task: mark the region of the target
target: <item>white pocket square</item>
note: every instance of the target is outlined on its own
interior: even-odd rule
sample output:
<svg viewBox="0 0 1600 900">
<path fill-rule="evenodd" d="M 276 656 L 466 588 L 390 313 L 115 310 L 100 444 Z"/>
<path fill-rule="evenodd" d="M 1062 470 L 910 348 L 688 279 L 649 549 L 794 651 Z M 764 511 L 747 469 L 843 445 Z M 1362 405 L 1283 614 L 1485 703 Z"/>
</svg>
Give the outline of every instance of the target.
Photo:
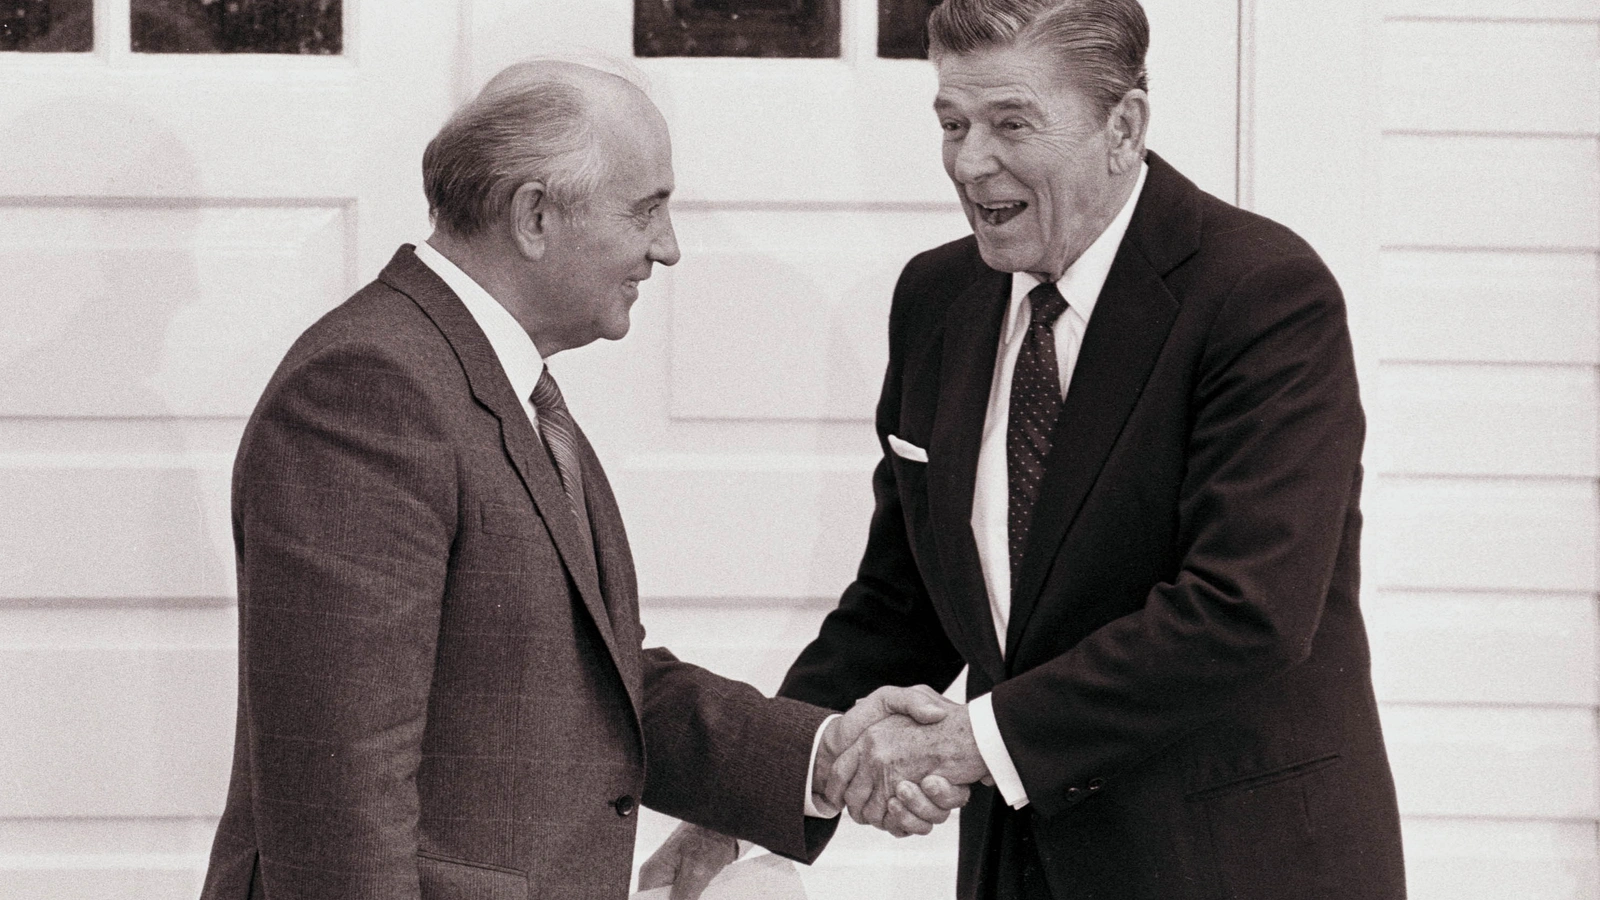
<svg viewBox="0 0 1600 900">
<path fill-rule="evenodd" d="M 928 463 L 928 455 L 926 450 L 891 434 L 887 440 L 892 451 L 897 455 L 908 460 L 923 463 Z"/>
</svg>

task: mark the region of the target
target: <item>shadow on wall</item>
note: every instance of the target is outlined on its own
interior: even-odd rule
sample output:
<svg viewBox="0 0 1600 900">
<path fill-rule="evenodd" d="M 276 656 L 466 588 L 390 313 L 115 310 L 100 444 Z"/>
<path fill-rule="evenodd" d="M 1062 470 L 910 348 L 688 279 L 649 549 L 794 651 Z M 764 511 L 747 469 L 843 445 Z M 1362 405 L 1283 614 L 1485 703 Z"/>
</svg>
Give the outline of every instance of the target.
<svg viewBox="0 0 1600 900">
<path fill-rule="evenodd" d="M 3 567 L 20 575 L 14 590 L 27 594 L 78 598 L 224 596 L 230 593 L 226 507 L 215 517 L 199 472 L 187 462 L 193 450 L 169 397 L 207 390 L 204 385 L 172 385 L 168 370 L 174 319 L 201 300 L 195 246 L 204 211 L 193 203 L 123 199 L 133 197 L 191 197 L 199 193 L 200 176 L 192 156 L 177 137 L 137 106 L 79 97 L 31 108 L 0 128 L 0 160 L 40 170 L 28 183 L 56 186 L 71 197 L 16 201 L 0 226 L 0 292 L 9 316 L 0 337 L 0 417 L 99 421 L 71 432 L 105 437 L 104 444 L 74 448 L 85 457 L 34 470 L 22 483 L 22 502 L 37 508 L 4 520 L 6 553 L 23 554 Z M 73 173 L 108 172 L 102 184 L 73 178 Z M 40 159 L 38 148 L 52 148 L 50 159 Z"/>
</svg>

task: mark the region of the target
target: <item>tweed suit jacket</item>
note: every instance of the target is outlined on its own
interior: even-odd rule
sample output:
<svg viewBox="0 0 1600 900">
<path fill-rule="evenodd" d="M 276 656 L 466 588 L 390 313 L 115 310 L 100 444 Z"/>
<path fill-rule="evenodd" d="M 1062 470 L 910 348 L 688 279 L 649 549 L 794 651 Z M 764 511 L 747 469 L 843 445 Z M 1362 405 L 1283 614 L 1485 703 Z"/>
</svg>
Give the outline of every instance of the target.
<svg viewBox="0 0 1600 900">
<path fill-rule="evenodd" d="M 234 471 L 234 526 L 239 575 L 240 637 L 239 704 L 232 780 L 202 897 L 206 900 L 468 900 L 624 897 L 629 882 L 638 802 L 739 835 L 796 858 L 813 859 L 826 838 L 802 813 L 811 742 L 825 711 L 794 701 L 771 699 L 642 645 L 633 564 L 615 499 L 588 440 L 578 439 L 596 554 L 588 556 L 556 471 L 480 328 L 445 284 L 404 246 L 376 280 L 310 328 L 288 352 L 246 428 Z"/>
<path fill-rule="evenodd" d="M 971 236 L 922 254 L 908 263 L 896 288 L 889 325 L 890 360 L 875 423 L 885 450 L 874 477 L 876 509 L 859 575 L 789 673 L 780 694 L 838 708 L 883 684 L 948 684 L 965 665 L 971 697 L 991 692 L 996 722 L 1031 802 L 1018 813 L 981 785 L 961 817 L 960 898 L 1006 896 L 1033 845 L 1054 897 L 1141 900 L 1387 900 L 1404 895 L 1397 809 L 1370 678 L 1369 651 L 1358 606 L 1361 456 L 1364 427 L 1342 295 L 1320 258 L 1289 230 L 1209 196 L 1152 153 L 1148 179 L 1084 335 L 1014 586 L 1007 634 L 996 635 L 971 524 L 975 471 L 1011 276 L 986 267 Z M 889 434 L 926 449 L 926 463 L 893 454 Z"/>
</svg>

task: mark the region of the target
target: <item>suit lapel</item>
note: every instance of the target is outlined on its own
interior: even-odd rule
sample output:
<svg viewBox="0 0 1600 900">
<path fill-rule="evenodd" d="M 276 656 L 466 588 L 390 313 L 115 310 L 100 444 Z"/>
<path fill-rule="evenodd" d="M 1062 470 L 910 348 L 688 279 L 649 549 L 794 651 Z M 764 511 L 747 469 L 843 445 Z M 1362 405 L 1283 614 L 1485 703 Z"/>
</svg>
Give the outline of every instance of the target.
<svg viewBox="0 0 1600 900">
<path fill-rule="evenodd" d="M 412 298 L 435 323 L 457 354 L 475 397 L 500 420 L 503 447 L 549 530 L 555 546 L 614 660 L 623 660 L 601 591 L 594 557 L 588 553 L 567 496 L 547 452 L 527 416 L 487 338 L 454 292 L 406 246 L 401 248 L 379 277 L 386 283 Z"/>
<path fill-rule="evenodd" d="M 1150 175 L 1086 330 L 1063 409 L 1052 436 L 1052 448 L 1021 566 L 1015 576 L 1005 658 L 1012 661 L 1058 551 L 1142 392 L 1180 308 L 1162 277 L 1198 249 L 1200 222 L 1196 188 L 1153 153 L 1149 155 Z"/>
<path fill-rule="evenodd" d="M 999 681 L 1004 669 L 971 523 L 977 464 L 1001 329 L 1009 299 L 1010 275 L 983 268 L 979 277 L 954 301 L 946 317 L 937 404 L 928 453 L 929 514 L 946 581 L 938 590 L 969 635 L 968 648 L 977 655 L 968 662 L 982 667 L 992 680 Z"/>
<path fill-rule="evenodd" d="M 579 426 L 578 445 L 599 573 L 599 584 L 616 640 L 628 646 L 630 652 L 613 655 L 635 709 L 642 713 L 642 673 L 638 650 L 642 643 L 637 601 L 637 580 L 622 518 L 608 480 L 591 445 Z"/>
</svg>

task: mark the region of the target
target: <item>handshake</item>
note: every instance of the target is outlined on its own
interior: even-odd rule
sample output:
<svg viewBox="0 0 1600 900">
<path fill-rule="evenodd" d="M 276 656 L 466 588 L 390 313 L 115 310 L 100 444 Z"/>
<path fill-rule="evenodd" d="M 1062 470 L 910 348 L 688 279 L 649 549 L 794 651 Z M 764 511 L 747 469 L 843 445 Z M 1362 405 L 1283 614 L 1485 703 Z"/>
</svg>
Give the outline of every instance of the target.
<svg viewBox="0 0 1600 900">
<path fill-rule="evenodd" d="M 811 806 L 826 817 L 847 810 L 855 821 L 880 828 L 897 837 L 929 833 L 969 800 L 971 784 L 990 777 L 974 739 L 966 706 L 949 701 L 931 688 L 920 686 L 911 688 L 883 687 L 856 703 L 850 711 L 829 721 L 819 739 L 813 771 Z M 718 872 L 737 858 L 736 841 L 712 830 L 684 823 L 640 869 L 640 890 L 672 885 L 671 900 L 695 900 Z"/>
</svg>

